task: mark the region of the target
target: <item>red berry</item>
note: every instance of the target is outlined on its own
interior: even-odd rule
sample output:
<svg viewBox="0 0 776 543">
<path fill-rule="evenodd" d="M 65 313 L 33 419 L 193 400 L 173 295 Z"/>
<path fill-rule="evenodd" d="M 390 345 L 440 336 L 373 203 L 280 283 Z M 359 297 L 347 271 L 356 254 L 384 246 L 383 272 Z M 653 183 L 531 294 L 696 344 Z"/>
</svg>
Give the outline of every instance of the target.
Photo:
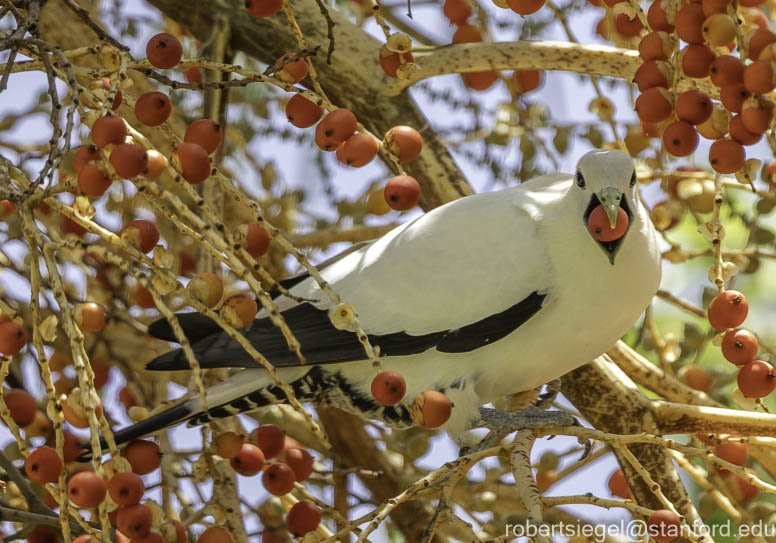
<svg viewBox="0 0 776 543">
<path fill-rule="evenodd" d="M 198 144 L 206 150 L 208 154 L 212 154 L 220 146 L 222 139 L 222 131 L 220 125 L 209 119 L 201 119 L 191 124 L 186 131 L 184 138 L 185 142 Z"/>
<path fill-rule="evenodd" d="M 262 476 L 262 483 L 268 492 L 276 496 L 283 496 L 293 489 L 295 481 L 295 474 L 291 467 L 284 463 L 275 463 L 266 467 Z"/>
<path fill-rule="evenodd" d="M 184 76 L 188 83 L 202 83 L 203 79 L 201 70 L 199 66 L 191 66 L 184 71 Z"/>
<path fill-rule="evenodd" d="M 5 322 L 0 323 L 0 353 L 7 355 L 12 355 L 16 354 L 26 345 L 27 339 L 27 333 L 24 327 L 10 320 Z"/>
<path fill-rule="evenodd" d="M 408 210 L 415 206 L 419 202 L 421 194 L 421 190 L 417 181 L 412 177 L 405 175 L 399 175 L 389 180 L 384 190 L 385 200 L 392 209 L 402 211 Z"/>
<path fill-rule="evenodd" d="M 357 120 L 352 112 L 344 108 L 340 108 L 328 113 L 319 123 L 323 135 L 330 140 L 340 143 L 344 141 L 352 135 L 357 130 Z"/>
<path fill-rule="evenodd" d="M 676 514 L 669 510 L 657 510 L 647 519 L 647 534 L 660 543 L 667 543 L 677 538 L 681 533 L 681 520 Z"/>
<path fill-rule="evenodd" d="M 143 124 L 147 126 L 156 126 L 160 125 L 166 121 L 171 113 L 172 109 L 172 105 L 168 96 L 162 92 L 152 91 L 144 94 L 139 97 L 135 105 L 135 114 L 138 120 Z"/>
<path fill-rule="evenodd" d="M 678 95 L 675 108 L 677 116 L 680 120 L 695 125 L 701 124 L 710 118 L 713 111 L 713 103 L 707 94 L 698 90 L 689 90 Z"/>
<path fill-rule="evenodd" d="M 63 469 L 64 464 L 58 453 L 53 447 L 43 446 L 33 450 L 26 459 L 24 466 L 25 472 L 30 479 L 40 484 L 44 484 L 56 481 Z"/>
<path fill-rule="evenodd" d="M 473 90 L 482 91 L 491 87 L 499 78 L 499 73 L 495 71 L 485 71 L 483 72 L 472 72 L 462 73 L 461 76 L 465 85 Z"/>
<path fill-rule="evenodd" d="M 743 83 L 743 76 L 744 66 L 739 58 L 729 55 L 723 55 L 714 59 L 710 66 L 710 78 L 713 84 L 719 87 L 723 87 Z"/>
<path fill-rule="evenodd" d="M 421 424 L 424 428 L 436 428 L 442 425 L 449 420 L 452 412 L 452 403 L 446 395 L 437 391 L 429 390 L 418 395 L 415 400 L 415 403 L 420 409 L 422 419 Z"/>
<path fill-rule="evenodd" d="M 629 223 L 627 213 L 621 208 L 618 209 L 616 224 L 614 228 L 612 228 L 608 217 L 602 205 L 598 205 L 590 214 L 588 218 L 588 228 L 590 232 L 596 240 L 605 242 L 617 240 L 624 235 Z"/>
<path fill-rule="evenodd" d="M 216 526 L 209 526 L 197 539 L 197 543 L 232 543 L 233 539 L 228 530 L 222 526 Z"/>
<path fill-rule="evenodd" d="M 305 501 L 298 502 L 289 510 L 286 521 L 289 532 L 295 536 L 302 536 L 316 529 L 321 519 L 321 513 L 315 505 Z"/>
<path fill-rule="evenodd" d="M 513 11 L 523 16 L 529 15 L 534 13 L 544 6 L 546 0 L 507 0 L 508 7 Z"/>
<path fill-rule="evenodd" d="M 134 505 L 140 502 L 145 490 L 144 484 L 142 478 L 138 475 L 132 472 L 124 472 L 122 473 L 117 473 L 108 481 L 107 488 L 109 493 L 114 502 L 121 506 L 127 506 Z"/>
<path fill-rule="evenodd" d="M 338 147 L 337 152 L 337 158 L 343 163 L 348 166 L 355 167 L 361 167 L 369 163 L 375 156 L 379 149 L 377 142 L 374 137 L 368 134 L 360 133 L 356 133 L 351 136 Z"/>
<path fill-rule="evenodd" d="M 445 0 L 443 7 L 443 12 L 446 18 L 453 24 L 463 24 L 472 14 L 472 10 L 467 0 Z"/>
<path fill-rule="evenodd" d="M 153 222 L 143 219 L 137 219 L 132 221 L 126 226 L 121 235 L 122 239 L 127 240 L 144 253 L 148 253 L 156 246 L 160 239 L 160 235 L 156 226 Z"/>
<path fill-rule="evenodd" d="M 641 95 L 637 98 L 635 103 L 637 115 L 642 122 L 655 123 L 660 122 L 669 117 L 673 111 L 673 107 L 670 94 L 662 87 L 653 87 L 643 91 Z"/>
<path fill-rule="evenodd" d="M 735 329 L 726 333 L 721 344 L 722 353 L 727 360 L 736 365 L 743 365 L 755 359 L 759 348 L 759 343 L 757 337 L 751 331 L 744 329 Z"/>
<path fill-rule="evenodd" d="M 37 525 L 28 532 L 26 538 L 26 543 L 59 543 L 62 541 L 61 534 L 61 529 L 56 529 L 41 525 Z"/>
<path fill-rule="evenodd" d="M 167 158 L 159 152 L 153 149 L 151 149 L 146 151 L 147 159 L 147 163 L 145 169 L 141 172 L 142 176 L 148 179 L 156 179 L 163 173 L 167 166 Z"/>
<path fill-rule="evenodd" d="M 674 156 L 687 156 L 693 153 L 697 146 L 699 140 L 697 131 L 690 123 L 682 121 L 676 121 L 668 125 L 664 130 L 662 139 L 665 150 Z"/>
<path fill-rule="evenodd" d="M 743 466 L 746 464 L 748 453 L 746 444 L 739 441 L 726 441 L 716 445 L 713 449 L 713 453 L 721 459 L 739 466 Z"/>
<path fill-rule="evenodd" d="M 112 183 L 111 179 L 103 169 L 99 165 L 92 163 L 87 163 L 81 167 L 78 176 L 77 183 L 80 189 L 84 194 L 95 197 L 98 197 L 105 193 Z"/>
<path fill-rule="evenodd" d="M 15 423 L 20 426 L 25 426 L 33 420 L 37 411 L 37 405 L 35 400 L 25 389 L 12 389 L 8 390 L 4 390 L 2 395 L 5 402 Z M 5 325 L 7 323 L 3 323 L 0 328 Z"/>
<path fill-rule="evenodd" d="M 134 440 L 125 447 L 122 454 L 129 462 L 133 472 L 139 475 L 145 475 L 159 468 L 161 464 L 161 454 L 158 445 L 152 441 L 144 440 Z"/>
<path fill-rule="evenodd" d="M 770 394 L 776 387 L 776 375 L 772 366 L 766 362 L 758 360 L 754 360 L 744 365 L 743 365 L 739 371 L 737 379 L 738 387 L 745 396 L 751 398 L 762 398 Z"/>
<path fill-rule="evenodd" d="M 272 16 L 279 12 L 282 7 L 283 0 L 245 0 L 245 6 L 248 12 L 253 16 L 263 18 Z"/>
<path fill-rule="evenodd" d="M 740 292 L 733 290 L 728 290 L 721 293 L 713 299 L 709 306 L 707 311 L 709 320 L 713 328 L 720 330 L 737 327 L 744 321 L 748 313 L 748 302 L 745 296 Z"/>
<path fill-rule="evenodd" d="M 267 230 L 258 224 L 242 224 L 237 227 L 234 232 L 235 242 L 241 244 L 253 258 L 258 258 L 264 255 L 270 247 L 271 240 Z"/>
<path fill-rule="evenodd" d="M 675 22 L 675 29 L 677 34 L 681 39 L 689 44 L 699 44 L 704 42 L 704 38 L 702 29 L 706 16 L 700 3 L 687 3 L 676 13 Z"/>
<path fill-rule="evenodd" d="M 260 447 L 263 454 L 266 459 L 274 458 L 283 450 L 283 446 L 286 435 L 284 431 L 277 426 L 270 424 L 262 425 L 257 428 L 251 433 L 250 438 L 253 442 Z"/>
<path fill-rule="evenodd" d="M 151 510 L 147 506 L 140 504 L 117 508 L 116 519 L 116 526 L 122 533 L 128 536 L 133 540 L 149 534 L 153 519 Z"/>
<path fill-rule="evenodd" d="M 414 128 L 407 126 L 395 126 L 386 132 L 383 142 L 393 154 L 397 156 L 402 163 L 406 163 L 415 159 L 420 153 L 422 149 L 422 139 L 420 135 Z"/>
<path fill-rule="evenodd" d="M 123 143 L 126 136 L 126 126 L 122 118 L 111 114 L 108 114 L 96 120 L 92 126 L 90 135 L 92 140 L 97 147 L 104 148 L 110 144 L 118 144 Z"/>
<path fill-rule="evenodd" d="M 110 154 L 110 161 L 117 174 L 123 178 L 132 178 L 143 172 L 147 166 L 148 158 L 145 150 L 141 145 L 135 144 L 122 143 L 116 146 Z"/>
<path fill-rule="evenodd" d="M 608 486 L 612 495 L 620 497 L 624 499 L 630 499 L 632 496 L 630 488 L 622 469 L 618 469 L 609 477 Z"/>
<path fill-rule="evenodd" d="M 384 45 L 381 49 L 379 55 L 379 62 L 383 70 L 389 77 L 396 78 L 397 76 L 397 71 L 401 65 L 400 53 L 392 52 Z M 402 55 L 405 62 L 410 63 L 414 62 L 414 57 L 409 50 Z"/>
<path fill-rule="evenodd" d="M 180 62 L 183 50 L 180 41 L 174 36 L 168 33 L 161 33 L 152 37 L 149 41 L 146 48 L 146 55 L 150 63 L 155 67 L 161 69 L 167 69 L 172 68 Z"/>
<path fill-rule="evenodd" d="M 280 455 L 279 460 L 290 466 L 295 475 L 296 481 L 301 483 L 309 478 L 313 471 L 313 457 L 306 450 L 299 448 L 291 448 L 286 450 Z"/>
<path fill-rule="evenodd" d="M 83 166 L 88 163 L 94 161 L 98 161 L 102 159 L 102 156 L 98 148 L 94 145 L 86 145 L 79 148 L 73 156 L 73 168 L 77 176 L 78 175 Z"/>
<path fill-rule="evenodd" d="M 668 22 L 666 11 L 661 0 L 654 0 L 650 6 L 647 13 L 647 20 L 650 27 L 656 31 L 662 31 L 670 33 L 674 32 L 675 26 Z"/>
<path fill-rule="evenodd" d="M 297 60 L 285 63 L 280 69 L 275 72 L 275 77 L 288 84 L 295 84 L 300 82 L 307 76 L 308 70 L 308 66 L 304 58 L 301 58 Z M 289 59 L 296 57 L 296 53 L 289 53 L 277 59 L 277 63 L 281 63 Z"/>
<path fill-rule="evenodd" d="M 258 306 L 256 300 L 251 296 L 245 293 L 238 293 L 226 299 L 221 309 L 221 313 L 222 317 L 227 316 L 227 320 L 237 327 L 240 328 L 247 326 L 252 322 L 258 310 Z"/>
<path fill-rule="evenodd" d="M 301 128 L 306 128 L 311 126 L 319 121 L 322 115 L 323 111 L 321 107 L 300 94 L 295 94 L 286 105 L 285 112 L 289 122 L 295 126 Z"/>
<path fill-rule="evenodd" d="M 684 366 L 677 372 L 677 378 L 683 383 L 692 389 L 708 393 L 710 385 L 710 377 L 708 373 L 698 366 L 692 365 Z"/>
<path fill-rule="evenodd" d="M 257 446 L 249 443 L 244 443 L 239 453 L 230 459 L 230 464 L 235 471 L 239 474 L 248 477 L 255 475 L 259 472 L 265 463 L 265 459 L 261 449 Z"/>
<path fill-rule="evenodd" d="M 179 144 L 173 153 L 173 160 L 184 179 L 191 184 L 198 184 L 203 182 L 209 177 L 211 169 L 211 163 L 207 152 L 202 146 L 192 143 L 184 142 Z"/>
<path fill-rule="evenodd" d="M 404 379 L 398 372 L 387 370 L 379 373 L 373 380 L 371 384 L 371 392 L 375 399 L 382 405 L 391 406 L 397 404 L 404 396 L 406 392 L 406 383 Z"/>
<path fill-rule="evenodd" d="M 70 501 L 80 508 L 90 508 L 97 507 L 105 498 L 107 491 L 106 485 L 104 479 L 96 473 L 91 471 L 81 471 L 72 476 L 67 486 L 67 493 Z"/>
<path fill-rule="evenodd" d="M 731 139 L 723 138 L 714 142 L 709 151 L 709 160 L 713 169 L 718 172 L 724 174 L 729 174 L 734 173 L 743 167 L 746 159 L 744 149 L 740 143 Z"/>
</svg>

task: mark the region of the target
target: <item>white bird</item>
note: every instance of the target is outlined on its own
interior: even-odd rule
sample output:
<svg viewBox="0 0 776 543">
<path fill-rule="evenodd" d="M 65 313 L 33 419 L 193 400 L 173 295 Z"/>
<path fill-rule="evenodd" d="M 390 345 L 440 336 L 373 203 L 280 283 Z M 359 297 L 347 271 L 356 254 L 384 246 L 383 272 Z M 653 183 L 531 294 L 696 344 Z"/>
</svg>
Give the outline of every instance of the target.
<svg viewBox="0 0 776 543">
<path fill-rule="evenodd" d="M 407 383 L 406 399 L 429 389 L 444 392 L 453 402 L 452 416 L 443 427 L 454 435 L 474 426 L 496 426 L 505 420 L 480 406 L 506 395 L 536 388 L 595 358 L 614 344 L 635 322 L 660 286 L 661 262 L 655 230 L 637 194 L 635 169 L 630 157 L 616 150 L 595 150 L 581 157 L 575 175 L 549 174 L 505 190 L 462 198 L 433 210 L 322 268 L 320 273 L 342 300 L 356 307 L 359 323 L 384 355 L 381 368 L 398 371 Z M 261 313 L 242 333 L 276 367 L 280 378 L 291 386 L 300 401 L 320 401 L 398 427 L 413 424 L 404 406 L 384 407 L 375 401 L 369 388 L 376 373 L 352 330 L 336 331 L 329 319 L 330 300 L 311 277 L 301 276 L 282 281 L 296 300 L 282 295 L 274 298 L 308 362 L 302 366 L 277 328 Z M 194 424 L 284 401 L 285 397 L 263 368 L 211 320 L 197 313 L 178 315 L 201 367 L 248 367 L 206 391 L 207 415 L 198 395 L 115 434 L 118 444 L 185 421 Z M 600 204 L 613 226 L 621 207 L 630 219 L 625 234 L 615 241 L 598 242 L 589 231 L 587 217 Z M 151 370 L 190 369 L 185 357 L 179 348 L 148 363 Z M 163 339 L 176 341 L 166 320 L 152 324 L 148 332 Z"/>
</svg>

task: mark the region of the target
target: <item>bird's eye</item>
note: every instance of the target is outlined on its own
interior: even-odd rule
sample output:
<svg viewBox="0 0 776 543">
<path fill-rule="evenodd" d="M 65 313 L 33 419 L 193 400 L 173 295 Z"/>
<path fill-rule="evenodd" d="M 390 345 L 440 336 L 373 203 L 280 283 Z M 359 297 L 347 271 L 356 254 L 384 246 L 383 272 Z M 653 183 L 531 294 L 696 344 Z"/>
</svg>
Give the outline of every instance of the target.
<svg viewBox="0 0 776 543">
<path fill-rule="evenodd" d="M 634 187 L 636 183 L 637 179 L 636 173 L 634 169 L 630 182 L 630 187 Z"/>
<path fill-rule="evenodd" d="M 586 187 L 585 180 L 581 172 L 577 170 L 576 175 L 576 185 L 583 189 Z"/>
</svg>

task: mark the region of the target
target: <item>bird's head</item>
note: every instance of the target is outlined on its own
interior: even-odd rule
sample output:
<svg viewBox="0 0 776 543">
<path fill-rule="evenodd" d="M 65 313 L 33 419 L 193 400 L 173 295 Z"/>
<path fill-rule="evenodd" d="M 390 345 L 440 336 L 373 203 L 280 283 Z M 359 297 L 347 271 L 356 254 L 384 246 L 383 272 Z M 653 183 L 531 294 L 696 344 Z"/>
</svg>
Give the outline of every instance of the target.
<svg viewBox="0 0 776 543">
<path fill-rule="evenodd" d="M 628 223 L 622 235 L 609 241 L 599 239 L 608 237 L 606 232 L 597 237 L 590 233 L 606 255 L 612 265 L 632 223 L 638 203 L 636 199 L 636 175 L 632 159 L 623 152 L 616 150 L 595 150 L 586 154 L 579 160 L 574 179 L 574 187 L 580 203 L 580 215 L 584 222 L 585 228 L 588 229 L 591 214 L 600 205 L 605 213 L 605 223 L 602 227 L 604 232 L 608 226 L 613 232 L 617 226 L 620 209 L 624 211 Z"/>
</svg>

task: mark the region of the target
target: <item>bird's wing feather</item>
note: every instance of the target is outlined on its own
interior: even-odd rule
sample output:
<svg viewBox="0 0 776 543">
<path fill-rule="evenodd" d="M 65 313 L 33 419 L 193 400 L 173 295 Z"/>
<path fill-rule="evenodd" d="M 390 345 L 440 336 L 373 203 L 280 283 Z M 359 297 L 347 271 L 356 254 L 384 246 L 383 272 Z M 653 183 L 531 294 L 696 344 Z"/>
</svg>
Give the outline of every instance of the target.
<svg viewBox="0 0 776 543">
<path fill-rule="evenodd" d="M 359 323 L 367 333 L 371 343 L 379 345 L 382 353 L 393 356 L 418 353 L 433 348 L 447 352 L 465 352 L 504 337 L 536 313 L 552 290 L 553 275 L 536 215 L 531 212 L 532 193 L 545 195 L 545 188 L 566 182 L 567 176 L 550 176 L 504 191 L 465 198 L 437 209 L 391 232 L 382 238 L 327 265 L 320 273 L 343 300 L 354 305 L 359 314 Z M 332 304 L 312 278 L 306 278 L 289 289 L 294 296 L 316 302 L 299 304 L 283 295 L 276 299 L 285 320 L 299 341 L 307 364 L 322 364 L 361 360 L 365 357 L 363 347 L 354 333 L 334 329 L 327 314 Z M 192 346 L 202 367 L 256 367 L 257 363 L 236 342 L 223 333 L 210 334 L 194 332 L 198 340 Z M 299 361 L 278 329 L 265 317 L 258 319 L 243 333 L 275 367 L 298 365 Z M 147 368 L 161 370 L 188 369 L 188 363 L 178 350 L 153 360 Z M 199 325 L 200 318 L 193 316 L 192 321 Z M 202 327 L 213 331 L 209 323 Z"/>
</svg>

